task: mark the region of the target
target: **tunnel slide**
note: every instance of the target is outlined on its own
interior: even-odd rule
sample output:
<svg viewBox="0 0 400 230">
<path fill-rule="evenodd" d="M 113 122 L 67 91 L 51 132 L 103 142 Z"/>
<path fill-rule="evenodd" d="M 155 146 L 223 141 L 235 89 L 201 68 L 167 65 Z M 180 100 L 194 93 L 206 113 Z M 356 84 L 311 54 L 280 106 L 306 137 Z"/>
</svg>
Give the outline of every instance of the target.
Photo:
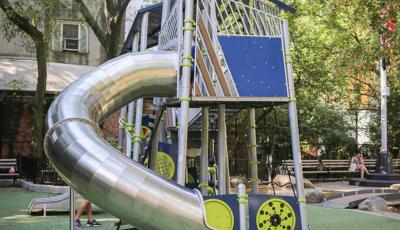
<svg viewBox="0 0 400 230">
<path fill-rule="evenodd" d="M 48 129 L 45 140 L 45 146 L 46 154 L 64 181 L 82 195 L 115 216 L 141 229 L 165 229 L 184 230 L 210 229 L 206 223 L 202 195 L 196 190 L 191 190 L 163 178 L 147 168 L 131 160 L 109 145 L 102 135 L 98 125 L 108 116 L 133 100 L 143 97 L 168 97 L 175 96 L 177 82 L 176 71 L 178 63 L 177 53 L 172 52 L 142 52 L 122 55 L 105 63 L 73 83 L 62 92 L 55 100 L 50 107 L 47 115 Z"/>
</svg>

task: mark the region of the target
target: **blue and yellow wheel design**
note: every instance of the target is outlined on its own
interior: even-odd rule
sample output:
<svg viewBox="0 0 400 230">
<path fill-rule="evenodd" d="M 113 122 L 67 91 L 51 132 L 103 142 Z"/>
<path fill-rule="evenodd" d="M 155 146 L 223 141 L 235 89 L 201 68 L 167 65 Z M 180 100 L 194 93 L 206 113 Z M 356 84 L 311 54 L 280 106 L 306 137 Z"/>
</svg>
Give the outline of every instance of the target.
<svg viewBox="0 0 400 230">
<path fill-rule="evenodd" d="M 294 230 L 296 223 L 296 216 L 294 211 L 292 207 L 289 203 L 282 199 L 277 198 L 273 198 L 266 201 L 261 205 L 257 212 L 256 220 L 257 228 L 259 230 Z"/>
<path fill-rule="evenodd" d="M 207 199 L 205 202 L 205 206 L 207 218 L 207 222 L 209 226 L 219 230 L 232 230 L 234 226 L 234 215 L 231 208 L 230 208 L 228 204 L 221 200 L 217 199 Z"/>
</svg>

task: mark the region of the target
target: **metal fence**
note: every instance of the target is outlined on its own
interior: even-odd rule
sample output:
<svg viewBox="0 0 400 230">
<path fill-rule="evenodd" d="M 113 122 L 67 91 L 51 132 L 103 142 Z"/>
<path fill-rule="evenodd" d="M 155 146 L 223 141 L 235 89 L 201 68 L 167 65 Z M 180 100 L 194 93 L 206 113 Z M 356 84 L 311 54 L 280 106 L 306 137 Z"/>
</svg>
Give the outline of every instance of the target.
<svg viewBox="0 0 400 230">
<path fill-rule="evenodd" d="M 255 8 L 234 0 L 214 0 L 208 1 L 202 0 L 201 2 L 203 8 L 212 19 L 215 25 L 218 34 L 252 36 L 275 37 L 281 37 L 282 35 L 281 20 L 278 15 L 279 14 L 279 10 L 267 4 L 260 1 L 255 1 Z"/>
<path fill-rule="evenodd" d="M 160 32 L 158 48 L 160 50 L 166 51 L 167 50 L 178 50 L 178 45 L 180 42 L 182 35 L 182 30 L 179 28 L 182 28 L 182 6 L 181 1 L 175 1 L 175 2 L 165 23 L 163 24 Z"/>
</svg>

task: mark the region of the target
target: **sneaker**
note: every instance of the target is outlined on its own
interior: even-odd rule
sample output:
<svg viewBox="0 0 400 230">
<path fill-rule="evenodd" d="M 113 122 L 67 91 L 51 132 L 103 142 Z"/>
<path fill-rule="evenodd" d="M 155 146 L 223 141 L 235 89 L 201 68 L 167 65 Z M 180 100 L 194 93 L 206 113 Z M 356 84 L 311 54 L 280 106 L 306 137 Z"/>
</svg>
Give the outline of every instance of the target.
<svg viewBox="0 0 400 230">
<path fill-rule="evenodd" d="M 98 222 L 94 219 L 90 222 L 91 221 L 87 221 L 87 222 L 86 226 L 93 227 L 97 227 L 102 225 L 102 224 Z"/>
<path fill-rule="evenodd" d="M 83 229 L 83 227 L 79 219 L 77 220 L 75 220 L 74 225 L 77 229 Z"/>
</svg>

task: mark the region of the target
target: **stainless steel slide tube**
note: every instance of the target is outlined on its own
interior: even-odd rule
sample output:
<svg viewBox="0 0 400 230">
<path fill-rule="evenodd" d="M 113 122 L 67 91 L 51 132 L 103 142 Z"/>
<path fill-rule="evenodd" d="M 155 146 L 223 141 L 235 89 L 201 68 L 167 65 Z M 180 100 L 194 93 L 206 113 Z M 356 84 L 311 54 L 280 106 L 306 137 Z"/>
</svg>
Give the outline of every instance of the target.
<svg viewBox="0 0 400 230">
<path fill-rule="evenodd" d="M 97 125 L 108 116 L 131 101 L 140 97 L 159 96 L 169 97 L 176 93 L 176 84 L 177 54 L 170 52 L 142 52 L 144 53 L 122 55 L 103 64 L 91 72 L 75 81 L 60 94 L 52 104 L 48 112 L 48 130 L 45 140 L 45 146 L 46 154 L 64 181 L 85 197 L 117 217 L 143 230 L 150 229 L 174 230 L 193 229 L 209 229 L 205 222 L 205 213 L 202 198 L 200 192 L 187 189 L 157 175 L 152 171 L 130 159 L 107 143 L 102 137 Z"/>
</svg>

